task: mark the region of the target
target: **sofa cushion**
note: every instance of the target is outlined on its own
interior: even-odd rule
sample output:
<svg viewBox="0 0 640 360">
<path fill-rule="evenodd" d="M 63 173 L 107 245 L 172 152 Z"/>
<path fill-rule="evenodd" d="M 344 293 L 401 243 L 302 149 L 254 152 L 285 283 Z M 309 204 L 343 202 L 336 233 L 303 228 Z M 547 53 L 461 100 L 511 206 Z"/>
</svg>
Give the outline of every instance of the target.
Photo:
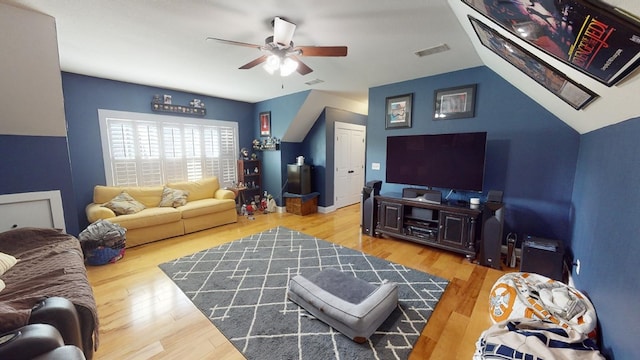
<svg viewBox="0 0 640 360">
<path fill-rule="evenodd" d="M 172 222 L 177 222 L 181 220 L 180 212 L 174 208 L 170 207 L 157 207 L 155 208 L 147 208 L 135 214 L 125 215 L 119 216 L 116 218 L 109 219 L 109 220 L 118 224 L 127 229 L 133 229 L 146 227 L 164 224 Z"/>
<path fill-rule="evenodd" d="M 188 191 L 178 189 L 174 189 L 169 187 L 164 187 L 161 200 L 159 206 L 162 207 L 175 207 L 182 206 L 186 204 L 189 193 Z"/>
<path fill-rule="evenodd" d="M 128 187 L 108 186 L 98 185 L 94 187 L 94 203 L 102 204 L 110 200 L 121 192 L 125 191 L 135 199 L 145 205 L 145 207 L 157 207 L 162 197 L 163 186 Z"/>
<path fill-rule="evenodd" d="M 104 204 L 103 206 L 112 210 L 116 215 L 134 214 L 144 209 L 145 207 L 144 205 L 136 200 L 132 197 L 127 192 L 123 191 L 123 192 Z"/>
<path fill-rule="evenodd" d="M 224 211 L 230 209 L 235 209 L 236 204 L 235 201 L 227 199 L 226 200 L 222 200 L 210 198 L 211 199 L 206 199 L 194 201 L 190 201 L 185 205 L 177 208 L 182 214 L 183 219 L 191 218 L 203 215 L 208 214 Z"/>
<path fill-rule="evenodd" d="M 171 188 L 176 189 L 184 190 L 189 192 L 188 199 L 189 202 L 196 200 L 209 199 L 213 198 L 215 193 L 219 188 L 219 181 L 217 177 L 209 177 L 211 178 L 206 178 L 195 181 L 189 181 L 172 183 L 168 183 L 166 186 Z"/>
<path fill-rule="evenodd" d="M 98 185 L 94 187 L 94 203 L 101 204 L 107 202 L 122 192 L 125 191 L 135 199 L 145 205 L 145 207 L 156 207 L 160 202 L 163 190 L 163 186 L 128 187 L 106 186 Z"/>
</svg>

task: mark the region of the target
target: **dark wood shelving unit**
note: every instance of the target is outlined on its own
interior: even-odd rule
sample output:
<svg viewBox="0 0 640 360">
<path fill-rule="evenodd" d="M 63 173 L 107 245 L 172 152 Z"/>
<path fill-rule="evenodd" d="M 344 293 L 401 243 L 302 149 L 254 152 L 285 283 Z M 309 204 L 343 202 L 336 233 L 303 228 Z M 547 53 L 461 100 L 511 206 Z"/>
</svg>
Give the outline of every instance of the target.
<svg viewBox="0 0 640 360">
<path fill-rule="evenodd" d="M 376 235 L 385 235 L 460 253 L 472 259 L 476 257 L 476 236 L 479 231 L 477 229 L 482 212 L 481 208 L 472 208 L 468 205 L 464 206 L 453 204 L 436 204 L 400 198 L 383 196 L 375 196 L 378 208 L 378 217 L 375 229 Z"/>
<path fill-rule="evenodd" d="M 240 204 L 246 204 L 255 201 L 255 195 L 261 196 L 262 192 L 261 191 L 262 187 L 261 180 L 262 179 L 261 172 L 261 164 L 260 160 L 255 160 L 251 159 L 249 160 L 239 159 L 237 163 L 238 178 L 238 182 L 243 183 L 244 187 L 238 190 L 238 198 Z"/>
</svg>

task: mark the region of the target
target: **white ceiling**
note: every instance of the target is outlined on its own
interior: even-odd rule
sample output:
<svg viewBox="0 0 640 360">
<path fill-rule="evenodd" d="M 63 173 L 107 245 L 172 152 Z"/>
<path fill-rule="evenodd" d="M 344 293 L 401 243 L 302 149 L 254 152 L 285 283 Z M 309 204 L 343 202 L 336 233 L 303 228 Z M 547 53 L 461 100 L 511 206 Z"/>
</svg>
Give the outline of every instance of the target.
<svg viewBox="0 0 640 360">
<path fill-rule="evenodd" d="M 640 107 L 628 101 L 629 94 L 640 94 L 640 77 L 635 74 L 620 85 L 608 88 L 571 69 L 561 69 L 568 75 L 596 91 L 602 97 L 581 111 L 576 111 L 514 68 L 510 67 L 479 44 L 465 16 L 473 11 L 459 0 L 327 0 L 323 1 L 299 0 L 244 0 L 236 1 L 202 0 L 0 0 L 0 2 L 44 13 L 56 19 L 61 67 L 63 71 L 249 102 L 254 102 L 311 89 L 326 91 L 366 104 L 368 88 L 473 67 L 485 64 L 578 131 L 582 133 L 613 123 L 640 116 Z M 261 55 L 259 50 L 205 41 L 208 36 L 255 44 L 263 44 L 266 37 L 272 34 L 271 21 L 275 16 L 282 16 L 298 25 L 292 41 L 298 45 L 329 46 L 344 45 L 350 48 L 347 57 L 302 57 L 303 61 L 315 71 L 305 76 L 296 73 L 286 78 L 269 75 L 259 66 L 247 71 L 237 68 Z M 442 44 L 446 43 L 452 50 L 420 58 L 414 52 Z M 608 0 L 636 14 L 640 14 L 640 3 L 636 0 Z M 316 79 L 325 81 L 311 86 L 304 83 Z"/>
</svg>

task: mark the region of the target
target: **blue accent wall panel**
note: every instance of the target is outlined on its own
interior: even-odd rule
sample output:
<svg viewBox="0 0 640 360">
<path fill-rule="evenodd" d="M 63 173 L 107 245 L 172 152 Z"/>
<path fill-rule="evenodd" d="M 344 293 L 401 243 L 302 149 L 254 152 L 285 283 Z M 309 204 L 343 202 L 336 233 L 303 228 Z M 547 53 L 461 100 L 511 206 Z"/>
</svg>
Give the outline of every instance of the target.
<svg viewBox="0 0 640 360">
<path fill-rule="evenodd" d="M 324 112 L 325 114 L 325 122 L 324 126 L 326 130 L 326 138 L 325 142 L 326 154 L 325 175 L 324 179 L 318 179 L 319 182 L 327 181 L 324 184 L 324 192 L 326 193 L 324 199 L 319 199 L 319 206 L 330 206 L 334 205 L 334 200 L 335 196 L 334 191 L 335 183 L 334 185 L 335 153 L 335 123 L 338 122 L 366 126 L 368 117 L 365 115 L 359 114 L 344 110 L 333 108 L 326 108 Z M 321 204 L 320 200 L 325 200 Z"/>
<path fill-rule="evenodd" d="M 7 194 L 42 191 L 61 190 L 66 229 L 67 233 L 77 235 L 79 231 L 75 201 L 72 185 L 72 179 L 66 137 L 34 136 L 0 135 L 0 154 L 2 154 L 0 161 L 0 194 Z"/>
<path fill-rule="evenodd" d="M 328 161 L 327 154 L 332 146 L 328 146 L 327 138 L 329 130 L 327 126 L 327 109 L 325 109 L 316 121 L 303 141 L 299 155 L 305 156 L 305 163 L 311 165 L 311 191 L 321 193 L 318 197 L 318 206 L 324 207 L 332 197 L 333 188 L 329 189 L 328 182 L 333 186 L 333 181 L 327 180 L 327 167 Z"/>
<path fill-rule="evenodd" d="M 520 239 L 526 234 L 558 239 L 568 244 L 570 237 L 571 196 L 580 137 L 578 133 L 485 66 L 450 73 L 372 88 L 369 92 L 369 112 L 367 128 L 366 180 L 385 180 L 386 162 L 386 137 L 401 135 L 453 133 L 487 131 L 487 149 L 483 192 L 480 197 L 485 198 L 489 190 L 500 190 L 504 192 L 505 212 L 505 233 L 516 232 Z M 476 114 L 474 118 L 447 120 L 433 120 L 434 91 L 439 89 L 477 83 Z M 385 130 L 385 102 L 387 97 L 400 95 L 413 93 L 412 127 Z M 382 192 L 401 192 L 404 184 L 391 184 L 384 182 Z M 479 194 L 455 192 L 448 198 L 466 200 Z M 371 170 L 371 162 L 381 163 L 381 171 Z M 450 189 L 440 189 L 446 197 Z M 408 158 L 420 154 L 407 154 Z"/>
<path fill-rule="evenodd" d="M 638 257 L 640 253 L 640 158 L 640 117 L 582 135 L 573 194 L 574 221 L 572 246 L 573 256 L 581 261 L 580 274 L 572 273 L 576 287 L 585 291 L 594 304 L 601 328 L 604 349 L 610 359 L 637 359 L 639 353 L 637 335 L 640 331 L 640 319 L 637 301 L 640 297 L 640 273 L 638 269 Z"/>
<path fill-rule="evenodd" d="M 238 122 L 240 147 L 250 146 L 258 127 L 258 119 L 254 112 L 255 104 L 206 96 L 178 91 L 158 88 L 110 80 L 63 72 L 62 76 L 65 101 L 65 110 L 68 128 L 69 151 L 71 160 L 78 221 L 83 229 L 88 224 L 85 213 L 85 206 L 92 201 L 94 185 L 106 184 L 97 109 L 102 109 L 146 113 L 151 113 L 151 100 L 155 94 L 171 94 L 173 104 L 187 105 L 194 98 L 200 99 L 206 104 L 207 114 L 204 119 L 224 120 Z"/>
<path fill-rule="evenodd" d="M 291 125 L 295 117 L 304 103 L 309 94 L 309 90 L 303 92 L 297 93 L 260 102 L 255 104 L 254 115 L 255 120 L 253 127 L 252 137 L 249 142 L 254 139 L 262 139 L 259 135 L 258 117 L 260 112 L 268 111 L 271 112 L 271 127 L 272 137 L 282 140 L 287 130 Z M 266 150 L 262 155 L 259 154 L 263 161 L 263 187 L 271 193 L 279 206 L 284 206 L 282 194 L 286 189 L 287 172 L 286 164 L 294 162 L 297 151 L 297 145 L 294 143 L 282 143 L 280 151 L 271 152 Z"/>
</svg>

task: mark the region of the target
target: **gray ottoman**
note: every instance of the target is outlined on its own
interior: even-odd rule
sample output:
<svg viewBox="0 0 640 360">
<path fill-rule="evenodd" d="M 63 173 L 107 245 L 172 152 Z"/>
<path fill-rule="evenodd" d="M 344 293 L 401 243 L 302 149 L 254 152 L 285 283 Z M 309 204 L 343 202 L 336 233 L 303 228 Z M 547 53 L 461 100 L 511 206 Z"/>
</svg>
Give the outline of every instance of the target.
<svg viewBox="0 0 640 360">
<path fill-rule="evenodd" d="M 292 278 L 289 283 L 288 297 L 311 314 L 358 343 L 364 343 L 396 308 L 398 299 L 396 283 L 387 282 L 377 286 L 333 268 L 329 268 L 307 277 L 299 275 Z"/>
</svg>

